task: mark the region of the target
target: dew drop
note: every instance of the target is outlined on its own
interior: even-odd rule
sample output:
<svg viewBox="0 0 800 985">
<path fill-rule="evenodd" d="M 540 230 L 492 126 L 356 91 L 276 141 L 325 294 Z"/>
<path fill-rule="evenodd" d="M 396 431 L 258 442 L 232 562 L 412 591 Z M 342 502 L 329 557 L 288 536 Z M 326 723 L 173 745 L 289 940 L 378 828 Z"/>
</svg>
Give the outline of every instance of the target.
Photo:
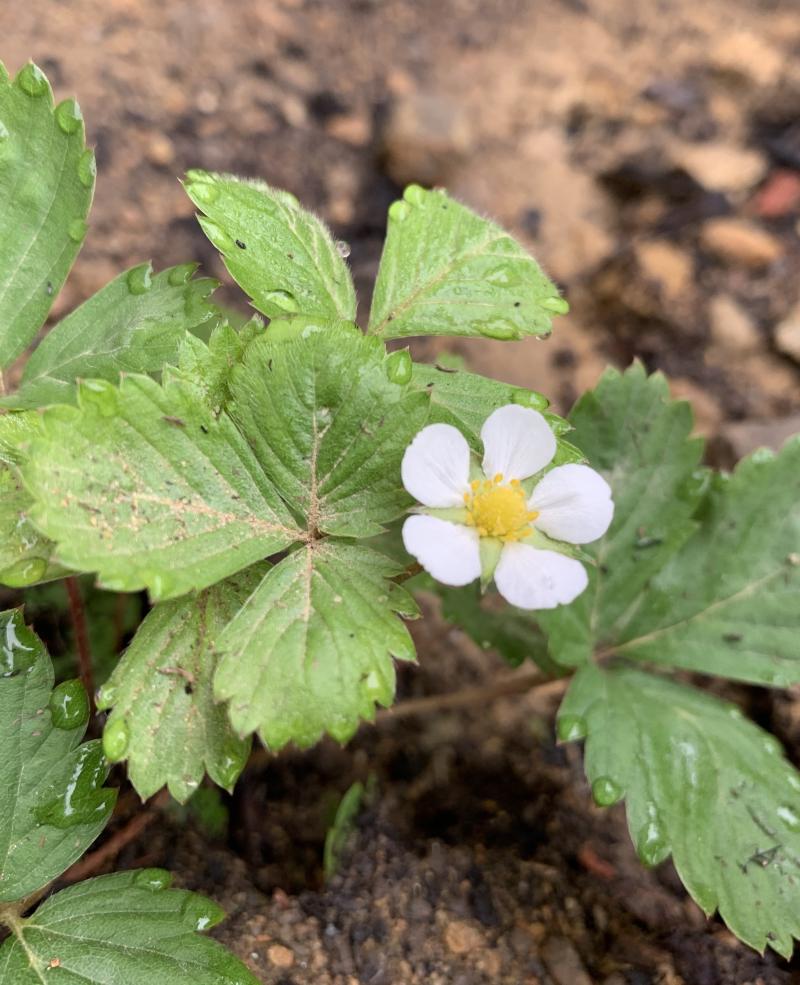
<svg viewBox="0 0 800 985">
<path fill-rule="evenodd" d="M 198 180 L 190 182 L 187 186 L 187 191 L 192 199 L 196 202 L 202 205 L 211 205 L 219 198 L 220 190 L 218 185 L 207 178 L 203 180 Z"/>
<path fill-rule="evenodd" d="M 540 301 L 540 306 L 555 314 L 562 315 L 567 314 L 570 309 L 569 303 L 564 298 L 557 296 L 553 296 Z"/>
<path fill-rule="evenodd" d="M 12 677 L 30 669 L 35 664 L 37 638 L 25 627 L 23 619 L 19 611 L 12 611 L 0 615 L 0 677 Z"/>
<path fill-rule="evenodd" d="M 777 813 L 778 817 L 788 829 L 794 832 L 800 831 L 800 816 L 794 809 L 787 805 L 783 805 L 778 808 Z"/>
<path fill-rule="evenodd" d="M 187 263 L 175 267 L 170 270 L 168 274 L 168 281 L 171 286 L 180 286 L 189 282 L 197 267 L 196 263 Z"/>
<path fill-rule="evenodd" d="M 610 806 L 620 800 L 623 795 L 623 790 L 615 781 L 610 778 L 605 776 L 600 776 L 592 783 L 592 794 L 595 801 L 599 806 L 605 807 Z"/>
<path fill-rule="evenodd" d="M 514 324 L 502 318 L 496 318 L 475 324 L 482 336 L 498 340 L 511 340 L 519 337 L 519 332 Z"/>
<path fill-rule="evenodd" d="M 91 149 L 87 148 L 81 155 L 78 160 L 77 171 L 78 178 L 82 185 L 87 189 L 93 186 L 96 176 L 96 162 L 94 153 Z"/>
<path fill-rule="evenodd" d="M 126 281 L 130 293 L 134 295 L 143 295 L 152 287 L 152 266 L 148 263 L 144 263 L 131 269 L 127 274 Z"/>
<path fill-rule="evenodd" d="M 586 721 L 582 716 L 565 714 L 559 717 L 557 723 L 557 734 L 560 741 L 565 742 L 576 741 L 582 739 L 586 736 L 588 730 Z"/>
<path fill-rule="evenodd" d="M 343 240 L 338 240 L 335 245 L 336 250 L 339 256 L 345 259 L 350 256 L 351 252 L 350 244 Z"/>
<path fill-rule="evenodd" d="M 64 730 L 70 730 L 85 726 L 89 719 L 90 709 L 88 697 L 84 688 L 79 680 L 69 680 L 58 685 L 51 694 L 49 702 L 52 722 L 55 727 Z"/>
<path fill-rule="evenodd" d="M 550 402 L 548 398 L 538 392 L 522 388 L 518 388 L 511 391 L 511 402 L 540 411 L 546 410 L 549 406 Z"/>
<path fill-rule="evenodd" d="M 17 85 L 28 95 L 32 97 L 38 97 L 43 95 L 48 89 L 48 85 L 47 78 L 38 66 L 30 62 L 21 69 L 16 78 Z"/>
<path fill-rule="evenodd" d="M 390 382 L 400 385 L 405 385 L 411 381 L 413 369 L 413 362 L 409 352 L 406 348 L 391 353 L 386 359 L 385 363 L 386 373 Z"/>
<path fill-rule="evenodd" d="M 32 585 L 41 580 L 47 569 L 48 564 L 46 560 L 38 557 L 20 559 L 0 573 L 0 583 L 12 588 L 22 588 Z"/>
<path fill-rule="evenodd" d="M 400 222 L 406 219 L 410 212 L 410 209 L 407 203 L 398 199 L 390 205 L 388 211 L 389 219 L 396 222 Z"/>
<path fill-rule="evenodd" d="M 646 866 L 652 867 L 663 861 L 669 853 L 669 847 L 662 827 L 655 817 L 651 817 L 639 833 L 636 844 L 637 855 Z"/>
<path fill-rule="evenodd" d="M 410 184 L 405 189 L 403 193 L 403 199 L 412 206 L 418 206 L 423 204 L 425 200 L 426 192 L 424 188 L 417 184 Z"/>
<path fill-rule="evenodd" d="M 58 126 L 65 134 L 70 135 L 78 131 L 81 126 L 83 119 L 81 111 L 78 102 L 74 99 L 67 99 L 59 104 L 55 110 L 55 116 Z"/>
<path fill-rule="evenodd" d="M 168 888 L 171 883 L 171 874 L 165 870 L 157 868 L 150 868 L 138 871 L 134 876 L 133 883 L 138 887 L 154 892 L 158 892 Z"/>
<path fill-rule="evenodd" d="M 517 269 L 509 263 L 503 263 L 490 270 L 485 274 L 485 280 L 492 285 L 502 287 L 509 287 L 517 285 L 522 281 Z"/>
<path fill-rule="evenodd" d="M 62 829 L 95 822 L 100 823 L 106 818 L 115 798 L 115 791 L 101 788 L 108 771 L 100 743 L 94 740 L 80 746 L 62 794 L 53 800 L 36 808 L 35 814 L 39 823 L 51 825 Z"/>
<path fill-rule="evenodd" d="M 117 691 L 116 687 L 107 682 L 98 691 L 96 697 L 96 703 L 98 710 L 106 710 L 115 704 Z"/>
<path fill-rule="evenodd" d="M 104 730 L 102 740 L 103 751 L 109 762 L 117 762 L 125 758 L 130 738 L 129 729 L 124 719 L 120 718 L 114 718 L 109 721 Z"/>
<path fill-rule="evenodd" d="M 233 239 L 221 226 L 204 216 L 200 216 L 198 220 L 208 238 L 212 243 L 220 252 L 225 253 L 232 252 L 235 248 L 235 244 Z"/>
<path fill-rule="evenodd" d="M 82 407 L 91 407 L 97 410 L 102 417 L 111 417 L 116 413 L 118 406 L 118 394 L 116 389 L 110 382 L 101 380 L 85 380 L 80 382 L 78 388 L 79 402 Z"/>
<path fill-rule="evenodd" d="M 291 313 L 299 311 L 299 304 L 294 296 L 290 292 L 280 289 L 276 289 L 266 292 L 263 296 L 263 300 L 275 306 L 280 310 Z"/>
<path fill-rule="evenodd" d="M 82 242 L 86 235 L 88 226 L 84 219 L 75 219 L 70 224 L 68 228 L 68 234 L 70 239 L 77 243 Z"/>
</svg>

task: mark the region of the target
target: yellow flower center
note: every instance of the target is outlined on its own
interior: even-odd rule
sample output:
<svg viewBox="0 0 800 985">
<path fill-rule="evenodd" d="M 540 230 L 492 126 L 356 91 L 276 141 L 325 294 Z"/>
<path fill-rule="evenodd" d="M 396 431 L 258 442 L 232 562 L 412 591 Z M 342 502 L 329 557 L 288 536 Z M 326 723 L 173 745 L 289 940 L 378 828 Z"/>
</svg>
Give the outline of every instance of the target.
<svg viewBox="0 0 800 985">
<path fill-rule="evenodd" d="M 517 541 L 533 533 L 531 523 L 539 516 L 538 512 L 528 510 L 525 494 L 518 479 L 504 483 L 502 474 L 497 474 L 492 479 L 476 480 L 471 483 L 471 492 L 463 494 L 468 515 L 466 524 L 476 528 L 479 536 L 497 538 L 505 542 Z"/>
</svg>

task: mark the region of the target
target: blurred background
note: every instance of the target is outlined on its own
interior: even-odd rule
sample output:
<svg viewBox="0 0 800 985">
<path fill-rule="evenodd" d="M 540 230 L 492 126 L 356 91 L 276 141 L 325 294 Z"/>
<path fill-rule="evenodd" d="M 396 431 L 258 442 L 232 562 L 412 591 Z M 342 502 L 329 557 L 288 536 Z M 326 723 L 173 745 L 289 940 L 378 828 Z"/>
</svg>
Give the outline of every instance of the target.
<svg viewBox="0 0 800 985">
<path fill-rule="evenodd" d="M 99 174 L 90 236 L 54 314 L 68 310 L 124 267 L 151 257 L 157 267 L 194 258 L 219 275 L 220 265 L 176 179 L 189 167 L 234 171 L 287 188 L 322 215 L 352 247 L 351 259 L 364 302 L 377 266 L 388 205 L 407 181 L 444 185 L 473 207 L 499 220 L 528 246 L 565 291 L 573 309 L 548 342 L 447 341 L 473 368 L 546 392 L 563 411 L 609 362 L 624 365 L 636 356 L 669 374 L 674 392 L 693 401 L 699 430 L 713 439 L 712 452 L 725 465 L 763 440 L 774 443 L 800 428 L 800 242 L 800 8 L 795 0 L 652 0 L 635 4 L 621 0 L 284 0 L 40 0 L 0 5 L 0 57 L 13 73 L 31 56 L 47 71 L 59 98 L 77 93 L 97 155 Z"/>
</svg>

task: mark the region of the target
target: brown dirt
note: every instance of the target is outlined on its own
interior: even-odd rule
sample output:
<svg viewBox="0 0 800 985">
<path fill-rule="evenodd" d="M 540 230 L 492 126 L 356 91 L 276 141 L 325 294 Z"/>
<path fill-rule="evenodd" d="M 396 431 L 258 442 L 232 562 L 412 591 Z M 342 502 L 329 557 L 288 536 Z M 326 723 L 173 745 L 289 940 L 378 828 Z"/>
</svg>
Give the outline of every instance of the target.
<svg viewBox="0 0 800 985">
<path fill-rule="evenodd" d="M 419 352 L 458 351 L 479 370 L 547 392 L 562 410 L 612 362 L 638 357 L 671 375 L 675 393 L 689 397 L 719 462 L 797 429 L 800 303 L 800 23 L 795 0 L 667 0 L 633 5 L 625 0 L 341 0 L 75 0 L 71 2 L 0 5 L 0 58 L 13 70 L 31 56 L 45 68 L 60 95 L 78 93 L 97 152 L 99 179 L 90 237 L 55 311 L 64 313 L 126 266 L 151 256 L 158 267 L 194 258 L 221 275 L 216 256 L 198 229 L 176 177 L 192 165 L 258 176 L 291 190 L 323 215 L 352 247 L 351 261 L 364 298 L 377 266 L 387 206 L 405 180 L 441 183 L 521 236 L 563 287 L 574 308 L 548 342 L 425 341 Z M 776 985 L 800 980 L 800 965 L 754 955 L 687 901 L 669 865 L 647 873 L 635 861 L 621 814 L 591 807 L 576 751 L 553 746 L 549 706 L 535 696 L 365 730 L 344 752 L 329 742 L 310 752 L 286 754 L 243 779 L 231 802 L 231 844 L 210 845 L 168 823 L 125 854 L 122 865 L 168 863 L 184 883 L 216 895 L 232 915 L 220 933 L 268 985 L 404 985 L 410 983 L 564 985 Z M 496 673 L 494 660 L 436 623 L 417 632 L 422 669 L 402 677 L 404 693 L 444 692 Z M 320 886 L 320 855 L 332 797 L 372 771 L 378 779 L 378 800 L 362 814 L 349 856 L 328 888 Z M 750 695 L 799 757 L 800 724 L 791 698 L 771 703 Z"/>
</svg>

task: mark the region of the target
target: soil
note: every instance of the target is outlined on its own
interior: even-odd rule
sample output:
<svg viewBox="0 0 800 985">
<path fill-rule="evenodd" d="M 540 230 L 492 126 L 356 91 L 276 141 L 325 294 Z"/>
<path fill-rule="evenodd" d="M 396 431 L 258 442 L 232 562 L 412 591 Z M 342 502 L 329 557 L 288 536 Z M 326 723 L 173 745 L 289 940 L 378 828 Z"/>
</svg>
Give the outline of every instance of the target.
<svg viewBox="0 0 800 985">
<path fill-rule="evenodd" d="M 157 268 L 194 258 L 222 277 L 216 254 L 202 235 L 176 177 L 192 166 L 262 177 L 299 195 L 348 242 L 360 294 L 365 300 L 378 263 L 386 208 L 406 181 L 439 184 L 503 223 L 529 246 L 563 288 L 573 307 L 548 343 L 439 340 L 418 344 L 418 354 L 457 351 L 475 369 L 546 392 L 561 412 L 611 364 L 637 358 L 669 375 L 675 393 L 691 400 L 714 462 L 728 466 L 758 443 L 776 444 L 800 428 L 800 23 L 796 0 L 652 0 L 635 5 L 623 0 L 191 0 L 43 0 L 0 5 L 0 57 L 13 71 L 31 56 L 46 70 L 60 96 L 78 93 L 97 154 L 99 180 L 89 239 L 53 314 L 62 315 L 124 268 L 151 256 Z M 577 749 L 556 747 L 552 737 L 553 694 L 534 692 L 469 709 L 380 721 L 343 750 L 330 742 L 254 764 L 229 803 L 229 836 L 214 842 L 168 814 L 122 854 L 119 865 L 166 864 L 182 883 L 217 897 L 231 915 L 218 933 L 268 985 L 404 985 L 412 983 L 547 985 L 776 985 L 800 980 L 800 963 L 755 955 L 687 900 L 669 863 L 647 872 L 636 862 L 621 812 L 591 807 Z M 422 668 L 401 674 L 399 698 L 452 691 L 496 676 L 501 664 L 434 618 L 415 627 Z M 336 876 L 324 886 L 320 861 L 332 805 L 354 780 L 375 775 L 376 794 L 363 808 Z M 800 758 L 800 717 L 795 700 L 742 689 L 740 695 Z M 234 289 L 223 289 L 228 303 L 242 304 Z"/>
</svg>

